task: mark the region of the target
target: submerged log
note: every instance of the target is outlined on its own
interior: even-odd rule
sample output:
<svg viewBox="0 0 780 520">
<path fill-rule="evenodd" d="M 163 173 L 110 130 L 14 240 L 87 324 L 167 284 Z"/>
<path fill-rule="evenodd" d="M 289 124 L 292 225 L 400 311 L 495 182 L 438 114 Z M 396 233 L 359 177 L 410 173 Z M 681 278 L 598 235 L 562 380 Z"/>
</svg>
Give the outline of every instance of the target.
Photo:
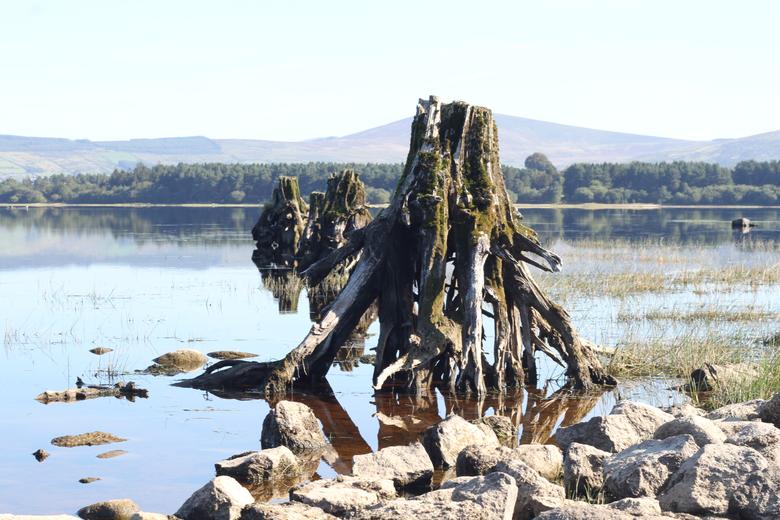
<svg viewBox="0 0 780 520">
<path fill-rule="evenodd" d="M 497 130 L 490 110 L 460 102 L 444 104 L 434 97 L 420 102 L 412 126 L 410 150 L 404 171 L 389 206 L 364 228 L 353 231 L 346 243 L 300 273 L 310 286 L 317 284 L 347 259 L 360 255 L 347 283 L 300 344 L 282 360 L 250 368 L 244 365 L 215 373 L 214 366 L 207 375 L 209 384 L 252 383 L 268 395 L 282 393 L 294 385 L 308 386 L 319 382 L 326 374 L 337 353 L 369 307 L 378 300 L 380 328 L 374 374 L 374 386 L 377 390 L 390 386 L 414 389 L 420 393 L 434 386 L 479 394 L 505 392 L 523 385 L 527 371 L 530 383 L 536 383 L 535 352 L 541 351 L 565 367 L 570 387 L 581 389 L 617 383 L 605 371 L 590 344 L 578 336 L 565 309 L 551 301 L 530 275 L 529 265 L 548 271 L 559 271 L 561 258 L 543 248 L 532 230 L 520 224 L 506 191 L 499 163 Z M 490 314 L 495 330 L 493 345 L 485 345 L 484 316 Z M 204 388 L 206 379 L 196 378 L 188 384 Z"/>
<path fill-rule="evenodd" d="M 148 390 L 136 386 L 134 382 L 125 383 L 118 383 L 112 386 L 103 386 L 93 385 L 59 391 L 45 391 L 38 395 L 35 399 L 42 403 L 47 404 L 55 402 L 74 402 L 103 397 L 109 397 L 124 398 L 131 402 L 138 398 L 148 398 Z"/>
<path fill-rule="evenodd" d="M 302 235 L 305 225 L 305 218 L 308 208 L 301 196 L 297 177 L 279 176 L 277 187 L 273 191 L 271 202 L 267 204 L 252 230 L 252 235 L 256 243 L 256 249 L 253 254 L 253 261 L 259 266 L 293 266 L 297 245 Z"/>
</svg>

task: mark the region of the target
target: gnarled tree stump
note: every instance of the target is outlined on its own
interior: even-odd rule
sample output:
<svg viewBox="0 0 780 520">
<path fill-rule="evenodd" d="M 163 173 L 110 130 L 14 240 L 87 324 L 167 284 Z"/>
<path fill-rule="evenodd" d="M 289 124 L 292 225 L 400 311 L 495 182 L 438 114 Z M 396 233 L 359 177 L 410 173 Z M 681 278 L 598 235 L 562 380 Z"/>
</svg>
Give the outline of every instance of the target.
<svg viewBox="0 0 780 520">
<path fill-rule="evenodd" d="M 273 191 L 271 202 L 267 204 L 252 230 L 252 235 L 257 244 L 252 259 L 258 267 L 280 266 L 293 267 L 297 245 L 303 233 L 306 221 L 306 215 L 308 208 L 301 196 L 297 177 L 279 176 L 277 187 Z"/>
<path fill-rule="evenodd" d="M 345 287 L 298 346 L 278 362 L 232 367 L 214 365 L 191 385 L 249 383 L 264 389 L 266 394 L 285 392 L 291 385 L 314 385 L 325 376 L 336 354 L 371 304 L 378 300 L 380 325 L 373 384 L 377 390 L 389 385 L 413 388 L 421 392 L 433 386 L 483 395 L 488 391 L 505 392 L 524 383 L 526 370 L 532 383 L 536 377 L 535 352 L 542 351 L 564 367 L 571 387 L 582 389 L 616 383 L 604 370 L 592 348 L 575 331 L 565 310 L 550 300 L 533 279 L 527 265 L 550 271 L 559 271 L 561 259 L 541 246 L 534 232 L 520 223 L 507 195 L 499 163 L 497 130 L 490 110 L 460 102 L 444 104 L 434 98 L 419 103 L 412 125 L 410 150 L 402 177 L 388 207 L 366 227 L 353 231 L 346 243 L 300 273 L 310 285 L 316 285 L 347 258 L 361 255 Z M 495 330 L 493 345 L 484 347 L 484 316 L 491 316 Z"/>
</svg>

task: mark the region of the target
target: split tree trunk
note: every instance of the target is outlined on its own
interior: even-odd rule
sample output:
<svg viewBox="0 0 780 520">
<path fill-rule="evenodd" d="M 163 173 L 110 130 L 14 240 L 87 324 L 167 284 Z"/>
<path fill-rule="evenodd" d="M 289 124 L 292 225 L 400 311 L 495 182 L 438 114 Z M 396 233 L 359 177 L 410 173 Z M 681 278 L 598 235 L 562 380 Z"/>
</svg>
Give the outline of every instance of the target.
<svg viewBox="0 0 780 520">
<path fill-rule="evenodd" d="M 518 222 L 507 194 L 499 163 L 497 130 L 490 110 L 460 102 L 444 104 L 433 98 L 420 102 L 412 126 L 410 150 L 404 171 L 390 205 L 369 225 L 352 233 L 348 241 L 301 273 L 310 285 L 315 285 L 347 259 L 360 255 L 349 281 L 301 343 L 282 360 L 257 367 L 255 384 L 269 394 L 284 392 L 292 385 L 315 385 L 328 371 L 338 350 L 374 300 L 379 302 L 380 333 L 376 353 L 374 387 L 378 390 L 390 385 L 414 388 L 419 392 L 435 386 L 482 395 L 489 391 L 504 392 L 523 384 L 526 370 L 532 383 L 537 378 L 533 359 L 539 350 L 564 367 L 571 386 L 578 389 L 615 384 L 587 343 L 578 336 L 566 311 L 551 301 L 531 277 L 527 264 L 549 271 L 559 271 L 561 258 L 541 247 L 534 232 Z M 247 379 L 246 366 L 218 373 L 215 365 L 207 375 L 219 377 L 224 384 Z M 492 348 L 485 349 L 484 316 L 492 317 L 495 333 Z"/>
</svg>

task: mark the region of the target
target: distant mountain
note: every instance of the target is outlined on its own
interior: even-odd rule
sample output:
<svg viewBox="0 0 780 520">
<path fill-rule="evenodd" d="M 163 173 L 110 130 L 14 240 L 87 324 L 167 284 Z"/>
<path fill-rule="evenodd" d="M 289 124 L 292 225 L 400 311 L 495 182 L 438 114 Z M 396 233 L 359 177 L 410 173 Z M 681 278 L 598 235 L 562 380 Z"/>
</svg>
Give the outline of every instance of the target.
<svg viewBox="0 0 780 520">
<path fill-rule="evenodd" d="M 317 161 L 348 162 L 403 162 L 408 149 L 411 117 L 350 135 L 293 142 L 238 139 L 211 139 L 204 137 L 181 137 L 119 141 L 94 141 L 0 135 L 0 177 L 33 175 L 59 172 L 72 173 L 97 173 L 110 171 L 116 168 L 129 168 L 140 162 L 147 164 L 189 162 L 301 162 Z M 780 159 L 780 131 L 741 138 L 706 141 L 690 141 L 589 129 L 511 116 L 495 114 L 499 130 L 502 163 L 521 166 L 526 156 L 538 151 L 544 153 L 558 166 L 565 166 L 574 162 L 603 162 L 697 160 L 715 162 L 730 166 L 742 160 Z"/>
</svg>

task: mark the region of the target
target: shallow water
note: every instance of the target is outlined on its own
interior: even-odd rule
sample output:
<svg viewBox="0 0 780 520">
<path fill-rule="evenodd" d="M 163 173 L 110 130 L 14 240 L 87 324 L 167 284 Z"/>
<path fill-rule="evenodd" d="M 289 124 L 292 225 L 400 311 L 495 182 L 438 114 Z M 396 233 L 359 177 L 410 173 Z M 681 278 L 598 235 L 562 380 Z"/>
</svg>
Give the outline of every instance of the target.
<svg viewBox="0 0 780 520">
<path fill-rule="evenodd" d="M 269 405 L 261 400 L 228 399 L 195 390 L 170 386 L 183 376 L 136 375 L 162 353 L 181 348 L 249 351 L 258 354 L 257 360 L 277 359 L 297 344 L 309 328 L 309 303 L 304 292 L 297 301 L 297 312 L 273 299 L 250 260 L 253 245 L 249 232 L 259 212 L 244 208 L 61 208 L 53 209 L 0 209 L 0 328 L 4 334 L 0 384 L 4 412 L 0 421 L 0 513 L 67 513 L 98 500 L 129 497 L 149 511 L 172 512 L 196 489 L 213 477 L 213 463 L 234 454 L 259 448 L 260 427 Z M 428 399 L 373 394 L 370 387 L 371 367 L 351 358 L 334 367 L 327 378 L 333 395 L 292 395 L 313 407 L 335 449 L 319 463 L 317 474 L 324 477 L 350 470 L 352 455 L 415 440 L 421 431 L 453 411 L 470 418 L 493 413 L 507 414 L 522 426 L 521 442 L 545 442 L 557 426 L 609 411 L 618 394 L 662 405 L 683 399 L 666 381 L 649 380 L 622 385 L 617 391 L 582 401 L 554 394 L 560 370 L 541 359 L 543 390 L 517 397 L 479 402 L 436 395 Z M 639 252 L 653 239 L 657 251 L 684 256 L 691 265 L 705 266 L 733 262 L 767 265 L 777 262 L 777 249 L 765 245 L 780 242 L 780 209 L 553 210 L 523 209 L 526 223 L 538 230 L 544 243 L 563 255 L 568 274 L 595 269 L 637 269 L 654 262 L 621 257 L 604 262 L 597 252 L 620 240 Z M 610 345 L 618 340 L 624 327 L 616 319 L 622 309 L 720 302 L 723 294 L 683 291 L 670 295 L 642 295 L 628 303 L 603 296 L 573 295 L 566 300 L 576 326 L 588 336 Z M 131 379 L 150 392 L 149 399 L 128 400 L 104 398 L 74 403 L 41 404 L 33 398 L 42 391 L 73 388 L 76 376 L 91 384 Z M 120 444 L 60 449 L 49 444 L 52 437 L 103 430 L 128 439 Z M 780 311 L 774 286 L 729 294 L 728 301 Z M 744 215 L 760 224 L 750 235 L 733 237 L 728 221 Z M 111 449 L 127 450 L 127 454 L 102 460 L 95 456 Z M 41 447 L 52 455 L 40 464 L 30 454 Z M 87 351 L 99 345 L 115 349 L 111 354 L 96 356 Z M 78 482 L 81 477 L 101 477 L 100 481 L 85 485 Z M 368 353 L 376 335 L 368 336 L 364 349 Z"/>
</svg>

